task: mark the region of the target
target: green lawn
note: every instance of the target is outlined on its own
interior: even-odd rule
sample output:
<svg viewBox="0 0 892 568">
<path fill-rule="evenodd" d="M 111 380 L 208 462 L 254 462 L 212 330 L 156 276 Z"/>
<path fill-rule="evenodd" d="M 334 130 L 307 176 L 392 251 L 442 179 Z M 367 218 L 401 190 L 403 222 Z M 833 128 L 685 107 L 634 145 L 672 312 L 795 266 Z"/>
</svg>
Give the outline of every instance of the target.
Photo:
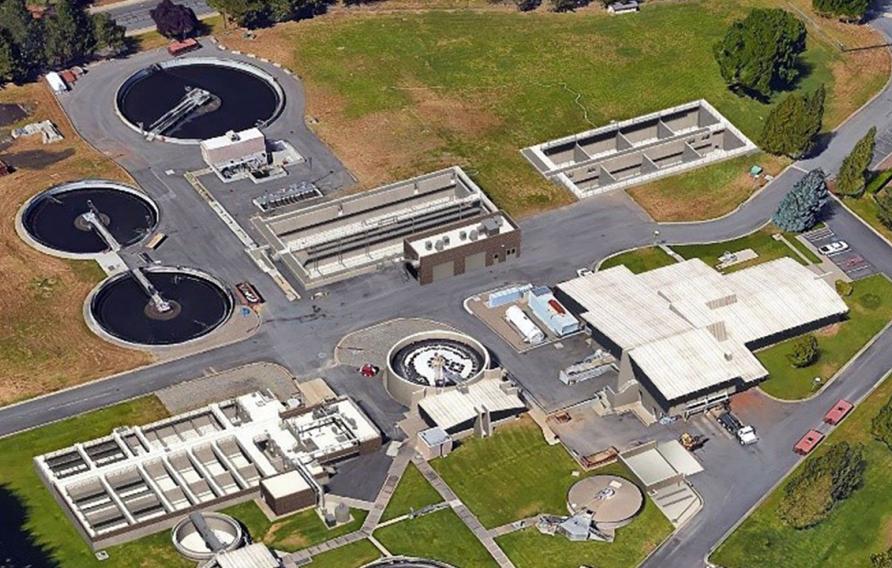
<svg viewBox="0 0 892 568">
<path fill-rule="evenodd" d="M 636 274 L 673 264 L 677 261 L 659 247 L 645 247 L 616 255 L 608 258 L 600 265 L 599 270 L 603 270 L 620 265 L 624 265 L 632 272 Z"/>
<path fill-rule="evenodd" d="M 40 480 L 32 462 L 33 456 L 65 447 L 75 443 L 107 435 L 117 426 L 148 423 L 168 416 L 166 411 L 156 397 L 145 397 L 8 437 L 0 440 L 0 487 L 9 491 L 28 516 L 24 527 L 38 546 L 42 546 L 61 567 L 141 568 L 187 568 L 195 565 L 182 559 L 170 544 L 168 530 L 124 545 L 108 548 L 110 559 L 100 563 Z M 7 520 L 14 507 L 9 504 L 2 511 L 3 521 Z"/>
<path fill-rule="evenodd" d="M 726 273 L 735 271 L 764 262 L 787 256 L 792 258 L 805 265 L 804 260 L 797 255 L 791 248 L 781 241 L 776 240 L 770 236 L 778 230 L 772 226 L 768 226 L 746 236 L 729 241 L 698 245 L 671 246 L 673 250 L 685 259 L 700 258 L 708 265 L 714 267 L 718 264 L 720 256 L 727 251 L 736 252 L 751 248 L 758 254 L 758 258 L 734 265 L 724 270 Z M 787 239 L 794 239 L 791 234 Z"/>
<path fill-rule="evenodd" d="M 810 459 L 822 453 L 832 442 L 844 441 L 865 443 L 866 472 L 863 486 L 838 505 L 824 522 L 808 530 L 794 530 L 783 524 L 776 512 L 782 496 L 783 486 L 776 489 L 709 559 L 724 568 L 837 568 L 870 568 L 869 554 L 885 551 L 890 545 L 890 532 L 892 517 L 892 451 L 869 436 L 870 421 L 880 408 L 892 395 L 892 381 L 887 380 L 859 406 L 845 422 L 835 430 Z"/>
<path fill-rule="evenodd" d="M 591 541 L 583 542 L 571 542 L 563 537 L 543 535 L 532 527 L 500 537 L 497 542 L 518 568 L 577 568 L 584 565 L 602 568 L 624 568 L 638 565 L 644 557 L 672 532 L 672 525 L 647 497 L 643 511 L 631 524 L 617 530 L 617 536 L 613 543 Z M 621 464 L 615 463 L 598 469 L 595 473 L 617 475 L 630 479 L 634 479 L 628 468 Z"/>
<path fill-rule="evenodd" d="M 418 510 L 425 506 L 441 502 L 442 498 L 436 490 L 431 486 L 414 465 L 410 463 L 400 480 L 383 514 L 382 521 L 386 521 L 408 513 L 412 510 Z"/>
<path fill-rule="evenodd" d="M 302 511 L 271 523 L 253 501 L 249 501 L 220 511 L 238 518 L 248 529 L 254 540 L 263 542 L 276 549 L 293 552 L 336 537 L 358 530 L 367 516 L 367 511 L 352 509 L 353 521 L 333 529 L 327 528 L 314 509 Z"/>
<path fill-rule="evenodd" d="M 758 136 L 769 107 L 750 98 L 736 96 L 726 88 L 711 52 L 731 21 L 744 15 L 752 5 L 778 5 L 768 0 L 710 0 L 656 3 L 631 18 L 614 18 L 601 11 L 559 15 L 543 10 L 523 15 L 507 11 L 445 11 L 391 14 L 333 19 L 320 18 L 274 32 L 272 43 L 289 42 L 295 47 L 288 63 L 304 78 L 310 91 L 310 112 L 321 117 L 315 127 L 340 155 L 350 155 L 349 148 L 360 145 L 377 153 L 354 166 L 362 178 L 393 179 L 453 163 L 465 164 L 498 205 L 514 213 L 527 213 L 570 200 L 567 192 L 541 178 L 517 151 L 522 147 L 704 97 L 751 138 Z M 822 83 L 828 84 L 828 105 L 835 101 L 831 66 L 845 57 L 816 34 L 811 32 L 802 67 L 809 70 L 796 88 L 809 91 Z M 679 65 L 679 54 L 684 54 L 684 65 Z"/>
<path fill-rule="evenodd" d="M 819 359 L 813 365 L 803 368 L 795 368 L 789 362 L 786 356 L 791 349 L 791 339 L 756 353 L 758 358 L 769 372 L 769 379 L 760 385 L 765 392 L 779 398 L 794 400 L 809 396 L 816 388 L 813 378 L 820 376 L 823 383 L 831 377 L 892 319 L 892 283 L 882 275 L 875 275 L 855 282 L 852 295 L 844 299 L 850 308 L 849 320 L 816 333 L 820 351 Z"/>
<path fill-rule="evenodd" d="M 785 237 L 789 243 L 808 259 L 810 263 L 817 264 L 821 262 L 821 259 L 794 234 L 787 233 Z"/>
<path fill-rule="evenodd" d="M 387 526 L 375 531 L 374 535 L 391 554 L 429 558 L 449 563 L 461 568 L 494 568 L 498 565 L 472 533 L 451 509 L 443 509 L 433 513 Z"/>
<path fill-rule="evenodd" d="M 311 567 L 314 568 L 359 568 L 381 557 L 381 555 L 377 548 L 367 540 L 362 540 L 324 553 L 313 557 Z"/>
<path fill-rule="evenodd" d="M 517 422 L 501 427 L 491 439 L 471 438 L 464 440 L 459 448 L 447 457 L 435 460 L 430 463 L 486 527 L 491 528 L 540 513 L 562 514 L 566 512 L 566 494 L 570 486 L 577 480 L 571 473 L 580 469 L 561 445 L 547 445 L 538 426 L 528 417 Z"/>
</svg>

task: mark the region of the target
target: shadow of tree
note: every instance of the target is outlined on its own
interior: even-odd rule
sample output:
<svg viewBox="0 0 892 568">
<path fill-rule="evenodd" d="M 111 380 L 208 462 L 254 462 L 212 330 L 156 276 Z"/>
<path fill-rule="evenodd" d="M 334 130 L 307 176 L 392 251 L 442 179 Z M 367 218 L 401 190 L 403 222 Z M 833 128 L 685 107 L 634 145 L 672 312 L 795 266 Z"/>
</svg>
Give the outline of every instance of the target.
<svg viewBox="0 0 892 568">
<path fill-rule="evenodd" d="M 28 517 L 27 509 L 19 498 L 5 485 L 0 485 L 0 542 L 0 568 L 61 568 L 45 547 L 35 542 L 34 537 L 24 527 Z"/>
</svg>

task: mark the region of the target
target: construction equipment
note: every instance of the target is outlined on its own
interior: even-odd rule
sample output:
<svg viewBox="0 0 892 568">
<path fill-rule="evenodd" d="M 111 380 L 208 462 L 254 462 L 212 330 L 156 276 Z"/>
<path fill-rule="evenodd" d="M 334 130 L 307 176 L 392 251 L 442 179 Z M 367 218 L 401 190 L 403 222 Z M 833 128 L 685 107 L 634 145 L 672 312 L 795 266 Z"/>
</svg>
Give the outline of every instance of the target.
<svg viewBox="0 0 892 568">
<path fill-rule="evenodd" d="M 686 450 L 693 452 L 702 447 L 705 443 L 707 439 L 701 435 L 692 435 L 687 432 L 681 434 L 679 441 Z"/>
</svg>

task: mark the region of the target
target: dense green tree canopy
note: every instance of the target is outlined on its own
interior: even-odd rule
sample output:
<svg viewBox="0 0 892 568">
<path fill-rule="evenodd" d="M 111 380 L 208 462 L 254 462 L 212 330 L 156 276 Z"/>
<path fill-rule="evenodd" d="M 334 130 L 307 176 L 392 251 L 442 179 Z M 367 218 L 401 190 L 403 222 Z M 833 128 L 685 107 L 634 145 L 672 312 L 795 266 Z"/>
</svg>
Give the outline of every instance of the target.
<svg viewBox="0 0 892 568">
<path fill-rule="evenodd" d="M 836 177 L 836 192 L 848 196 L 860 196 L 864 190 L 869 167 L 872 160 L 875 146 L 876 127 L 872 127 L 864 137 L 858 141 L 849 155 L 844 160 Z"/>
<path fill-rule="evenodd" d="M 126 29 L 120 25 L 106 13 L 99 13 L 92 16 L 92 21 L 97 48 L 109 55 L 116 55 L 122 53 L 126 48 Z"/>
<path fill-rule="evenodd" d="M 84 61 L 88 57 L 92 55 L 97 46 L 92 20 L 80 6 L 73 0 L 58 0 L 54 5 L 53 14 L 45 18 L 45 56 L 47 64 L 53 67 L 63 67 Z"/>
<path fill-rule="evenodd" d="M 833 16 L 848 21 L 861 21 L 869 8 L 870 0 L 812 0 L 813 7 L 816 12 L 824 16 Z"/>
<path fill-rule="evenodd" d="M 4 32 L 9 48 L 8 54 L 16 59 L 11 66 L 11 80 L 19 82 L 35 76 L 43 67 L 45 63 L 43 40 L 43 29 L 40 21 L 33 18 L 27 9 L 24 0 L 0 0 L 0 29 Z"/>
<path fill-rule="evenodd" d="M 787 86 L 798 77 L 798 60 L 806 45 L 806 29 L 803 23 L 791 14 L 781 9 L 753 9 L 747 17 L 732 24 L 721 41 L 714 46 L 714 55 L 723 78 L 730 88 L 743 93 L 763 98 L 769 97 L 774 92 Z"/>
<path fill-rule="evenodd" d="M 766 119 L 760 138 L 760 144 L 763 149 L 773 154 L 784 155 L 797 159 L 808 153 L 814 145 L 815 138 L 821 129 L 824 110 L 825 90 L 823 85 L 813 93 L 804 95 L 793 93 L 785 97 L 771 109 Z"/>
<path fill-rule="evenodd" d="M 803 232 L 813 227 L 818 221 L 820 212 L 829 197 L 828 189 L 824 173 L 821 169 L 816 169 L 807 173 L 802 179 L 798 181 L 790 191 L 782 200 L 772 219 L 775 225 L 784 231 L 797 232 Z"/>
</svg>

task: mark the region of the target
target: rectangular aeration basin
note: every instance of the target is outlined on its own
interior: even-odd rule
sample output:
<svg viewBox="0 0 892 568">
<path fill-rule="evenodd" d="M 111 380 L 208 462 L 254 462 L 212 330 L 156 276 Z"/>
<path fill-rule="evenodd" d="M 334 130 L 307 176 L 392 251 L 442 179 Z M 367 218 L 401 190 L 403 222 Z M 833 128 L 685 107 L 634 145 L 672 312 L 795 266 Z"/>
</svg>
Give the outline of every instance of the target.
<svg viewBox="0 0 892 568">
<path fill-rule="evenodd" d="M 755 151 L 757 146 L 751 141 L 704 99 L 643 116 L 615 123 L 527 148 L 521 152 L 541 174 L 565 186 L 579 198 L 636 185 Z"/>
</svg>

